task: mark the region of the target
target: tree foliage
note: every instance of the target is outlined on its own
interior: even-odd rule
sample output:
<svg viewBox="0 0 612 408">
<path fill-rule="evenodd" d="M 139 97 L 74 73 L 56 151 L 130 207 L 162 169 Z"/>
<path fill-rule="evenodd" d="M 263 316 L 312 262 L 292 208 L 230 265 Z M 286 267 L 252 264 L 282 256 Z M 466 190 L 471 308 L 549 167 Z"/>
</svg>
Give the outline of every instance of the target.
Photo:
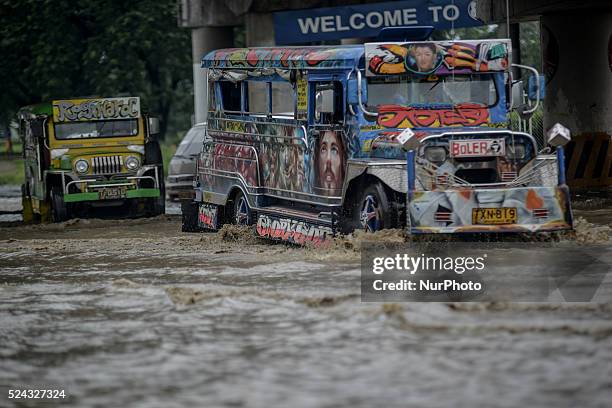
<svg viewBox="0 0 612 408">
<path fill-rule="evenodd" d="M 161 117 L 163 133 L 169 127 L 188 128 L 190 124 L 192 71 L 190 35 L 188 30 L 178 28 L 176 21 L 176 0 L 139 1 L 105 0 L 90 2 L 78 2 L 66 0 L 0 0 L 0 75 L 2 86 L 0 97 L 0 121 L 6 121 L 20 106 L 54 99 L 84 96 L 108 96 L 129 95 L 140 96 L 144 108 Z M 170 115 L 177 106 L 188 109 L 182 116 Z M 187 122 L 178 125 L 177 119 Z"/>
</svg>

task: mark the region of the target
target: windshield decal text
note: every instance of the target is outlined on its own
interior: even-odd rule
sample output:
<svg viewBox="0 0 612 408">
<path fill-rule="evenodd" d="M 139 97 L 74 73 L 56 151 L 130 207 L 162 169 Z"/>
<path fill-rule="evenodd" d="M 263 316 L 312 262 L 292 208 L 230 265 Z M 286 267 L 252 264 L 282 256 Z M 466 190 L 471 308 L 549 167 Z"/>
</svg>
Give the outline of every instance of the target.
<svg viewBox="0 0 612 408">
<path fill-rule="evenodd" d="M 114 119 L 132 119 L 140 117 L 140 102 L 138 97 L 128 97 L 124 98 L 88 99 L 64 100 L 53 101 L 53 118 L 55 122 L 65 122 Z"/>
<path fill-rule="evenodd" d="M 433 108 L 403 107 L 396 105 L 384 105 L 379 108 L 378 124 L 386 128 L 404 128 L 466 126 L 478 126 L 487 125 L 489 121 L 489 111 L 487 107 L 482 105 L 469 103 L 455 105 L 452 109 L 446 108 L 439 109 Z"/>
</svg>

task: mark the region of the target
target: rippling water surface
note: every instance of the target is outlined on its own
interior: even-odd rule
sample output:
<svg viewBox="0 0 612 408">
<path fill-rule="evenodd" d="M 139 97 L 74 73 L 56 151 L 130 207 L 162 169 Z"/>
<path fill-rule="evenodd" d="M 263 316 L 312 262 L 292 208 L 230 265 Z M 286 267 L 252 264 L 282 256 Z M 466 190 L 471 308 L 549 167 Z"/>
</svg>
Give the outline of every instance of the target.
<svg viewBox="0 0 612 408">
<path fill-rule="evenodd" d="M 61 401 L 21 401 L 22 406 L 132 406 L 136 407 L 221 406 L 361 407 L 384 406 L 607 406 L 612 399 L 612 305 L 609 301 L 612 284 L 608 279 L 602 285 L 603 300 L 589 303 L 392 303 L 360 303 L 359 254 L 344 244 L 325 253 L 260 242 L 237 230 L 214 234 L 181 234 L 178 218 L 167 216 L 149 220 L 83 220 L 48 226 L 5 226 L 0 232 L 0 406 L 12 404 L 6 398 L 8 388 L 64 388 L 67 398 Z"/>
</svg>

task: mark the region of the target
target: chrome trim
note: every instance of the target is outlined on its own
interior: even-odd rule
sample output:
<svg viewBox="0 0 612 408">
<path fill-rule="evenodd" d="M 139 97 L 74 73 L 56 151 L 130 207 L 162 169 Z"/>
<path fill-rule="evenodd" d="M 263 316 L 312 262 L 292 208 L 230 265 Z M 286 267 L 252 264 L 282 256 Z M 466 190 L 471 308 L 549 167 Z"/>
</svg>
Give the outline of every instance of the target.
<svg viewBox="0 0 612 408">
<path fill-rule="evenodd" d="M 358 68 L 356 71 L 357 73 L 357 77 L 358 85 L 357 83 L 358 95 L 358 101 L 360 109 L 366 114 L 370 116 L 378 117 L 378 112 L 371 112 L 366 110 L 362 102 L 362 79 L 361 72 Z"/>
<path fill-rule="evenodd" d="M 68 189 L 71 185 L 76 184 L 85 184 L 98 181 L 100 181 L 96 179 L 87 179 L 83 180 L 74 180 L 67 183 L 64 187 L 64 194 L 68 194 Z M 98 184 L 89 186 L 87 185 L 85 187 L 85 189 L 91 188 L 106 187 L 119 186 L 123 186 L 136 185 L 133 183 L 114 183 L 110 184 Z M 125 179 L 132 180 L 150 179 L 154 181 L 155 188 L 159 188 L 157 180 L 151 176 L 129 176 Z"/>
<path fill-rule="evenodd" d="M 254 146 L 246 144 L 227 143 L 223 143 L 223 144 L 233 146 L 242 147 L 246 147 L 250 149 L 254 152 L 257 172 L 257 183 L 260 184 L 260 178 L 261 180 L 259 157 L 257 151 Z M 240 158 L 228 156 L 222 156 L 225 157 L 230 157 L 235 159 L 248 160 L 250 160 L 245 158 Z M 214 149 L 212 154 L 213 158 L 213 164 L 214 162 L 215 155 L 214 153 Z M 220 142 L 214 141 L 214 143 L 218 143 Z M 231 172 L 229 173 L 233 173 L 235 172 Z M 247 185 L 246 182 L 245 185 Z"/>
<path fill-rule="evenodd" d="M 133 183 L 116 183 L 114 184 L 104 184 L 92 185 L 91 188 L 94 189 L 104 187 L 109 187 L 122 186 L 126 186 L 133 185 Z"/>
<path fill-rule="evenodd" d="M 235 172 L 228 171 L 224 170 L 207 168 L 209 169 L 201 169 L 200 174 L 206 174 L 212 176 L 224 177 L 229 178 L 233 178 L 241 180 L 247 189 L 260 189 L 272 191 L 283 192 L 300 195 L 311 197 L 317 197 L 326 199 L 337 200 L 343 198 L 340 196 L 333 196 L 321 195 L 291 190 L 262 186 L 261 185 L 255 186 L 247 183 L 242 174 Z M 274 196 L 286 199 L 288 198 L 293 199 L 293 198 L 281 196 Z M 212 172 L 220 172 L 226 174 L 216 174 Z M 259 193 L 259 195 L 269 195 L 264 193 Z"/>
<path fill-rule="evenodd" d="M 518 64 L 511 64 L 511 66 L 528 70 L 535 74 L 536 80 L 536 86 L 537 90 L 536 95 L 536 102 L 534 106 L 530 109 L 523 112 L 525 114 L 530 114 L 534 112 L 538 107 L 540 102 L 540 98 L 539 97 L 541 84 L 540 83 L 539 72 L 534 68 L 529 66 Z M 511 96 L 511 102 L 512 100 L 512 94 Z"/>
</svg>

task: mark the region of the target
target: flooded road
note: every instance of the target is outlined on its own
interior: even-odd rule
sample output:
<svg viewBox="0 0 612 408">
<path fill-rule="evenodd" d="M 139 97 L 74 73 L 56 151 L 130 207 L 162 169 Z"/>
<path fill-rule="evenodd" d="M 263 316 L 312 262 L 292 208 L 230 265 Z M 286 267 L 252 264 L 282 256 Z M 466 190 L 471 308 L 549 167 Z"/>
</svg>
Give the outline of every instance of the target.
<svg viewBox="0 0 612 408">
<path fill-rule="evenodd" d="M 142 220 L 73 220 L 62 224 L 38 226 L 3 225 L 0 234 L 0 406 L 8 406 L 7 389 L 65 389 L 65 400 L 20 400 L 20 406 L 214 407 L 219 406 L 363 407 L 382 406 L 607 406 L 612 397 L 612 302 L 568 303 L 361 303 L 360 298 L 360 253 L 349 239 L 322 252 L 261 242 L 242 229 L 226 228 L 219 233 L 181 234 L 179 216 L 168 215 Z M 588 209 L 576 213 L 585 218 L 578 236 L 587 241 L 593 236 L 609 248 L 611 210 Z M 612 282 L 606 280 L 601 287 L 612 294 Z M 398 237 L 391 232 L 380 239 L 393 240 Z M 600 220 L 595 227 L 586 221 Z"/>
</svg>

